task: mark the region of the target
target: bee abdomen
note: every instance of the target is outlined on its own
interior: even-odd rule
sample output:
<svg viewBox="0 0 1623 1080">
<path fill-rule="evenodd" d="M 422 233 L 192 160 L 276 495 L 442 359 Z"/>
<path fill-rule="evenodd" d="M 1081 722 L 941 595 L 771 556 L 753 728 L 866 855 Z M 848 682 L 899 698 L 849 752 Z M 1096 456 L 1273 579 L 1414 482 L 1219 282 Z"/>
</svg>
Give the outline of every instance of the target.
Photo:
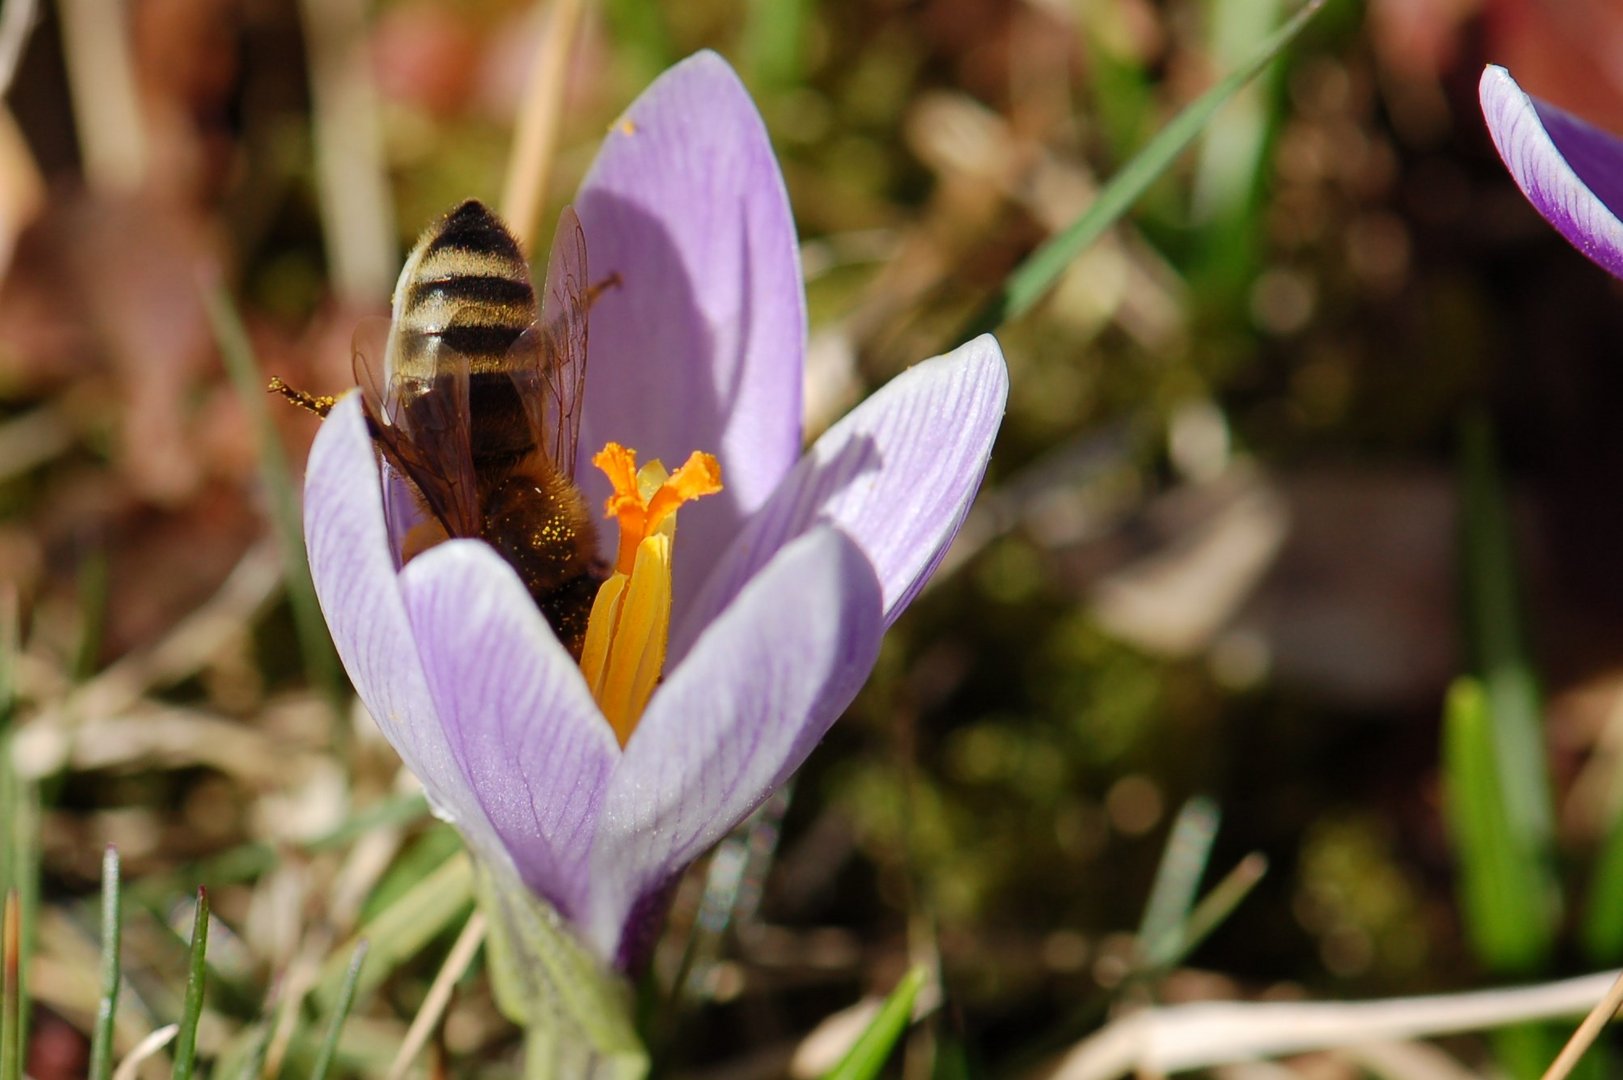
<svg viewBox="0 0 1623 1080">
<path fill-rule="evenodd" d="M 401 335 L 439 338 L 447 345 L 478 359 L 503 352 L 536 318 L 536 302 L 528 268 L 517 242 L 499 219 L 476 200 L 467 200 L 429 230 L 419 240 L 403 271 L 394 300 L 394 320 Z"/>
<path fill-rule="evenodd" d="M 429 336 L 437 337 L 443 345 L 467 356 L 472 361 L 470 369 L 474 372 L 499 367 L 508 350 L 528 327 L 528 322 L 517 326 L 491 323 L 454 323 L 438 330 L 428 332 Z"/>
<path fill-rule="evenodd" d="M 408 312 L 420 310 L 440 310 L 451 316 L 477 317 L 475 321 L 528 321 L 535 309 L 535 296 L 528 278 L 518 279 L 498 274 L 478 273 L 417 278 L 409 285 L 403 305 Z"/>
<path fill-rule="evenodd" d="M 428 232 L 425 254 L 430 256 L 452 249 L 476 253 L 510 252 L 518 258 L 518 247 L 511 234 L 497 216 L 476 199 L 466 199 L 452 210 Z"/>
</svg>

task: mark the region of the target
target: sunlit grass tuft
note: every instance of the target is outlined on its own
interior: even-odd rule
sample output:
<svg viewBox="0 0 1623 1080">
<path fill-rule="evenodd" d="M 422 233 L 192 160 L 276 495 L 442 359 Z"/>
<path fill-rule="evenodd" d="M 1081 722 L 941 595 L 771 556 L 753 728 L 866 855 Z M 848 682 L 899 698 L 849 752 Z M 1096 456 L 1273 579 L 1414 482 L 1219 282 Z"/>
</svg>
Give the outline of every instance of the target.
<svg viewBox="0 0 1623 1080">
<path fill-rule="evenodd" d="M 119 859 L 116 847 L 109 845 L 104 854 L 101 893 L 101 991 L 92 1038 L 89 1080 L 108 1080 L 113 1069 L 114 1033 L 121 981 L 122 901 L 122 885 Z"/>
<path fill-rule="evenodd" d="M 196 1068 L 197 1031 L 204 1004 L 204 995 L 207 978 L 207 947 L 209 923 L 209 901 L 206 889 L 197 890 L 188 962 L 188 971 L 183 1008 L 179 1022 L 174 1055 L 173 1080 L 190 1080 Z"/>
</svg>

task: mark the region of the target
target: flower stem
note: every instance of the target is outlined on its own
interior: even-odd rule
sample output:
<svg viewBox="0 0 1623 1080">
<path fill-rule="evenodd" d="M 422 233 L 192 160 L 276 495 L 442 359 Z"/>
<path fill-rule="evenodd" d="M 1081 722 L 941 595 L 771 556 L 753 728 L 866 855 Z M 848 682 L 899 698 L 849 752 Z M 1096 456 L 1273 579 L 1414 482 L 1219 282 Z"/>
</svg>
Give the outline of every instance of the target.
<svg viewBox="0 0 1623 1080">
<path fill-rule="evenodd" d="M 630 987 L 621 976 L 600 964 L 584 947 L 552 907 L 527 889 L 510 867 L 476 859 L 480 905 L 488 920 L 487 954 L 497 1004 L 502 1013 L 525 1030 L 525 1079 L 538 1080 L 589 1075 L 600 1080 L 644 1080 L 650 1064 L 632 1024 Z"/>
</svg>

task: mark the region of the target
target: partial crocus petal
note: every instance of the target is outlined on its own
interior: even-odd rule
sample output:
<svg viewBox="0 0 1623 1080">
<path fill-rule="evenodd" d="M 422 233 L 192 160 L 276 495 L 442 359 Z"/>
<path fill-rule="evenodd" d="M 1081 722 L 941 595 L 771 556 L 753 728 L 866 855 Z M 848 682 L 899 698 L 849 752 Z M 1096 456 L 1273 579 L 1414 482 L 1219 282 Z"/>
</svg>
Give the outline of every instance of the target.
<svg viewBox="0 0 1623 1080">
<path fill-rule="evenodd" d="M 314 586 L 340 659 L 377 724 L 421 783 L 436 812 L 459 827 L 475 851 L 489 858 L 505 858 L 503 846 L 441 727 L 437 706 L 427 682 L 399 586 L 383 508 L 377 459 L 356 394 L 350 394 L 336 405 L 316 436 L 307 466 L 304 515 L 305 536 Z"/>
<path fill-rule="evenodd" d="M 401 574 L 401 588 L 440 721 L 452 751 L 526 883 L 567 916 L 578 916 L 585 897 L 586 862 L 606 780 L 619 756 L 619 746 L 595 704 L 578 667 L 542 617 L 513 569 L 483 542 L 454 539 L 415 558 Z"/>
<path fill-rule="evenodd" d="M 704 633 L 654 696 L 609 785 L 591 861 L 592 895 L 586 915 L 587 938 L 601 954 L 625 961 L 622 931 L 633 910 L 744 818 L 794 771 L 855 695 L 873 666 L 882 632 L 880 588 L 866 557 L 847 537 L 833 529 L 817 529 L 784 548 Z"/>
<path fill-rule="evenodd" d="M 901 612 L 943 556 L 980 485 L 1005 407 L 1008 389 L 1007 368 L 995 338 L 985 334 L 949 354 L 920 363 L 902 373 L 831 428 L 816 443 L 771 498 L 734 539 L 694 603 L 678 611 L 669 654 L 677 663 L 704 627 L 784 544 L 818 525 L 834 524 L 857 542 L 872 564 L 882 587 L 886 626 Z"/>
<path fill-rule="evenodd" d="M 595 280 L 618 273 L 621 283 L 600 296 L 591 313 L 590 364 L 581 439 L 591 449 L 615 440 L 634 445 L 643 460 L 683 461 L 696 449 L 720 458 L 727 489 L 684 515 L 674 571 L 676 597 L 692 594 L 725 542 L 769 495 L 800 453 L 805 314 L 795 231 L 782 179 L 763 122 L 736 75 L 718 55 L 704 51 L 676 65 L 657 79 L 612 128 L 575 202 L 587 238 L 590 274 Z M 610 490 L 595 470 L 583 469 L 578 477 L 591 505 L 600 506 Z M 602 552 L 612 559 L 612 537 L 607 537 Z"/>
<path fill-rule="evenodd" d="M 1504 68 L 1490 65 L 1485 69 L 1479 87 L 1481 105 L 1492 139 L 1515 181 L 1538 212 L 1584 254 L 1614 275 L 1623 277 L 1623 153 L 1623 140 L 1524 92 Z"/>
</svg>

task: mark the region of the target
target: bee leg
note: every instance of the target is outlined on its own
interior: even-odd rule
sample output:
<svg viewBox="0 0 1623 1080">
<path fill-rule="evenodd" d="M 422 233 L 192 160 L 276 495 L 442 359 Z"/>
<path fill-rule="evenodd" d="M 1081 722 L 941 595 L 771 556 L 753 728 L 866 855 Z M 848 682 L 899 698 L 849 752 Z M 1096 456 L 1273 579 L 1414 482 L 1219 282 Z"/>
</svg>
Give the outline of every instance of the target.
<svg viewBox="0 0 1623 1080">
<path fill-rule="evenodd" d="M 621 277 L 618 272 L 613 272 L 603 279 L 588 286 L 584 298 L 584 303 L 587 310 L 591 308 L 603 294 L 611 289 L 620 287 L 623 283 Z"/>
<path fill-rule="evenodd" d="M 336 403 L 336 398 L 332 396 L 317 396 L 289 386 L 279 376 L 272 376 L 267 387 L 267 392 L 279 394 L 295 406 L 311 412 L 322 418 L 327 416 Z"/>
</svg>

